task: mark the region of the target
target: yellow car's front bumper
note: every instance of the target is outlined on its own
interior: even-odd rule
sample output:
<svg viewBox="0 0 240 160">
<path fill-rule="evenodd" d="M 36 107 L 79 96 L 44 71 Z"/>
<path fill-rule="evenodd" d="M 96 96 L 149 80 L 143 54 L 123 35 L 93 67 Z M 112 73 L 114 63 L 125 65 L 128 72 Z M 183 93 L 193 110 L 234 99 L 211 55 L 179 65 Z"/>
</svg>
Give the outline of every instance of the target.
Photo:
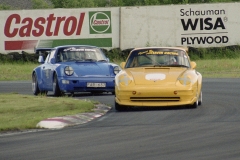
<svg viewBox="0 0 240 160">
<path fill-rule="evenodd" d="M 146 89 L 146 88 L 142 89 L 140 88 L 132 90 L 130 89 L 121 90 L 115 89 L 115 93 L 116 95 L 115 100 L 119 105 L 134 106 L 147 106 L 151 107 L 156 106 L 172 106 L 191 105 L 197 101 L 197 89 L 184 90 L 180 89 L 171 88 L 167 89 L 161 89 L 154 87 L 156 88 L 150 88 Z"/>
</svg>

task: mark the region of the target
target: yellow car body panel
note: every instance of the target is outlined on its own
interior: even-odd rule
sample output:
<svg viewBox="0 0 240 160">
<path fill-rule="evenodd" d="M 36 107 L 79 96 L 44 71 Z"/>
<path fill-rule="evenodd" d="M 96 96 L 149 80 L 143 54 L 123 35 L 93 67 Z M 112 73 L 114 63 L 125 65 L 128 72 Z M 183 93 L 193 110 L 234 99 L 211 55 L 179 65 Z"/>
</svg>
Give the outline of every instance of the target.
<svg viewBox="0 0 240 160">
<path fill-rule="evenodd" d="M 202 94 L 201 90 L 202 86 L 202 77 L 200 73 L 195 70 L 196 62 L 190 62 L 190 60 L 185 49 L 172 47 L 147 47 L 145 48 L 135 49 L 131 51 L 128 57 L 127 61 L 121 64 L 122 68 L 121 72 L 116 75 L 115 80 L 115 108 L 118 110 L 123 107 L 130 106 L 143 107 L 173 106 L 190 105 L 194 105 L 194 103 L 198 103 L 199 98 L 201 98 Z M 177 60 L 181 60 L 180 55 L 183 55 L 184 63 L 186 65 L 172 64 L 167 65 L 165 64 L 161 64 L 157 61 L 161 58 L 165 60 L 171 56 L 176 58 Z M 145 61 L 152 61 L 155 65 L 147 63 Z M 128 60 L 131 58 L 131 54 L 135 54 L 135 57 L 133 56 L 132 60 Z M 139 65 L 140 61 L 144 61 L 144 65 Z M 163 49 L 163 55 L 159 55 Z M 190 67 L 194 64 L 194 68 Z M 138 60 L 133 60 L 137 58 L 138 56 Z M 136 63 L 133 66 L 132 63 Z"/>
</svg>

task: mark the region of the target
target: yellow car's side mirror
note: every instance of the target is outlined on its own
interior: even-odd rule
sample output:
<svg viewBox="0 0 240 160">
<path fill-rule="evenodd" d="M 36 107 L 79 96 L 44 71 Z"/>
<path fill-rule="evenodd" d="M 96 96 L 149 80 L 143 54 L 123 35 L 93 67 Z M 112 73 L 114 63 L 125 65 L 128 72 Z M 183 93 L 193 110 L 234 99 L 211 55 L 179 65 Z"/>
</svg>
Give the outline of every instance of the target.
<svg viewBox="0 0 240 160">
<path fill-rule="evenodd" d="M 196 62 L 192 61 L 191 62 L 191 68 L 194 69 L 195 69 L 197 65 Z"/>
<path fill-rule="evenodd" d="M 121 62 L 120 65 L 121 68 L 124 68 L 126 63 L 127 62 Z"/>
</svg>

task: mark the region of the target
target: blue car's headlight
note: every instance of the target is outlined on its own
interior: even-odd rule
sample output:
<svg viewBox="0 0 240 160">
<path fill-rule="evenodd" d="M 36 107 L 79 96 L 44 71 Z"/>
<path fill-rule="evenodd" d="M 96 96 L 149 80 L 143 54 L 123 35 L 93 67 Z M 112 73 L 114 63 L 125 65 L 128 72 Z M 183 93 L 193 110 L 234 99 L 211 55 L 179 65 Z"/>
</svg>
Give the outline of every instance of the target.
<svg viewBox="0 0 240 160">
<path fill-rule="evenodd" d="M 121 70 L 118 66 L 114 66 L 114 73 L 115 75 L 119 73 Z"/>
<path fill-rule="evenodd" d="M 64 73 L 69 76 L 73 75 L 74 71 L 72 67 L 68 66 L 67 65 L 64 69 Z"/>
</svg>

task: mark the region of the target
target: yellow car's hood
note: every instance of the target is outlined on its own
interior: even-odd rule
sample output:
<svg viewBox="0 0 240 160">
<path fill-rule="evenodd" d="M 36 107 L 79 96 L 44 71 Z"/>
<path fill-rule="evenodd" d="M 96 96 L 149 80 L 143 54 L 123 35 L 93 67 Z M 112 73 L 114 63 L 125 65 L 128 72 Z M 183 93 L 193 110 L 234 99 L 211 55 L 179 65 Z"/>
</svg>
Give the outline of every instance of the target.
<svg viewBox="0 0 240 160">
<path fill-rule="evenodd" d="M 186 70 L 187 72 L 187 68 L 173 67 L 168 67 L 160 68 L 154 67 L 152 68 L 133 68 L 126 70 L 126 73 L 133 78 L 134 83 L 137 85 L 150 85 L 155 84 L 153 85 L 159 84 L 176 83 L 177 80 Z"/>
</svg>

